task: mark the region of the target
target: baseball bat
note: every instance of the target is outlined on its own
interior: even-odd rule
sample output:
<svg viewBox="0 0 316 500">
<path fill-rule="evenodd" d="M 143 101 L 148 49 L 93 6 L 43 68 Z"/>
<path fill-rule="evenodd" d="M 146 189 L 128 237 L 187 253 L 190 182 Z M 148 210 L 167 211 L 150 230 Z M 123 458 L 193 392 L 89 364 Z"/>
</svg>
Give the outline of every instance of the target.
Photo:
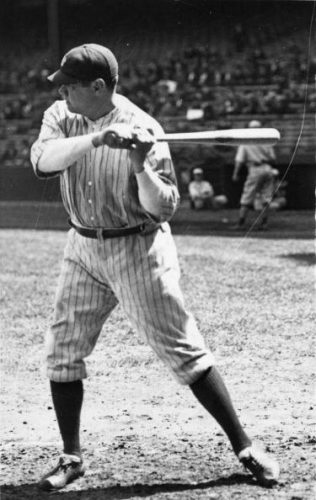
<svg viewBox="0 0 316 500">
<path fill-rule="evenodd" d="M 243 129 L 235 129 L 194 132 L 172 133 L 166 133 L 155 137 L 158 142 L 179 143 L 194 143 L 210 145 L 227 145 L 231 146 L 246 145 L 272 145 L 276 143 L 280 140 L 280 134 L 278 130 L 274 128 L 245 128 Z"/>
</svg>

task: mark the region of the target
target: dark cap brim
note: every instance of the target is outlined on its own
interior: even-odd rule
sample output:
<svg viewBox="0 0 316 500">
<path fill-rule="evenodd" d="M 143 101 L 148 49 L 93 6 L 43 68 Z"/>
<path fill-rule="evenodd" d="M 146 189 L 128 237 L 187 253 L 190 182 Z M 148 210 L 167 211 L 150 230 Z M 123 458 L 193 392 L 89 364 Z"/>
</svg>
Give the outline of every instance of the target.
<svg viewBox="0 0 316 500">
<path fill-rule="evenodd" d="M 59 69 L 54 73 L 48 76 L 47 80 L 56 85 L 64 85 L 78 82 L 78 79 L 73 77 L 68 76 Z"/>
</svg>

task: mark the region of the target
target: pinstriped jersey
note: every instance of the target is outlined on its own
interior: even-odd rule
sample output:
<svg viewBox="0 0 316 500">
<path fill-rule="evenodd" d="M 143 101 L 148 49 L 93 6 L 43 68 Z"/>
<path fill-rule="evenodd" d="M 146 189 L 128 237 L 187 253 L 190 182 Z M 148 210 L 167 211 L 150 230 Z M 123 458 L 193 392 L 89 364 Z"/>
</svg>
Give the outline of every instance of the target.
<svg viewBox="0 0 316 500">
<path fill-rule="evenodd" d="M 242 163 L 245 163 L 248 167 L 252 167 L 258 165 L 275 161 L 275 154 L 273 146 L 261 145 L 240 145 L 237 150 L 236 156 L 235 157 L 235 161 Z"/>
<path fill-rule="evenodd" d="M 60 172 L 50 173 L 41 173 L 38 169 L 38 162 L 48 140 L 71 137 L 97 132 L 115 123 L 124 123 L 141 126 L 153 130 L 154 134 L 161 133 L 162 129 L 158 122 L 123 96 L 115 95 L 114 101 L 115 107 L 111 112 L 95 121 L 69 111 L 65 101 L 56 101 L 44 114 L 41 130 L 38 139 L 33 145 L 31 151 L 31 160 L 36 173 L 41 177 L 50 177 L 54 175 L 60 175 L 61 194 L 65 208 L 74 223 L 84 227 L 107 228 L 131 227 L 145 222 L 154 223 L 153 219 L 145 210 L 139 202 L 137 180 L 132 168 L 128 149 L 113 149 L 105 145 L 97 148 L 93 148 L 68 168 Z M 146 162 L 149 167 L 156 172 L 169 188 L 162 193 L 160 222 L 169 220 L 177 208 L 179 197 L 174 169 L 168 145 L 164 143 L 156 143 L 147 155 Z"/>
</svg>

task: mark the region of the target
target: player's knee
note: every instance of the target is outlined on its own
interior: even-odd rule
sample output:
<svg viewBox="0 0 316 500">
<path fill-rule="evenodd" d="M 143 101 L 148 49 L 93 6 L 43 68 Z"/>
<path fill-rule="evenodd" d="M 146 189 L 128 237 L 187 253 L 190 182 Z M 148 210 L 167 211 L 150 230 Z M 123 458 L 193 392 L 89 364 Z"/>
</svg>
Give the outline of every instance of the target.
<svg viewBox="0 0 316 500">
<path fill-rule="evenodd" d="M 205 348 L 197 353 L 194 349 L 191 353 L 186 352 L 184 357 L 181 353 L 174 352 L 172 357 L 169 352 L 168 358 L 162 359 L 171 371 L 178 382 L 182 385 L 191 385 L 203 375 L 215 362 L 212 353 Z"/>
<path fill-rule="evenodd" d="M 214 359 L 211 353 L 205 353 L 205 356 L 201 357 L 197 363 L 196 362 L 188 365 L 179 367 L 179 369 L 174 371 L 174 375 L 178 381 L 182 385 L 186 385 L 191 386 L 198 380 L 206 374 L 207 372 L 215 363 Z"/>
<path fill-rule="evenodd" d="M 196 210 L 202 209 L 204 206 L 204 200 L 200 199 L 201 198 L 197 198 L 193 200 L 193 205 Z"/>
</svg>

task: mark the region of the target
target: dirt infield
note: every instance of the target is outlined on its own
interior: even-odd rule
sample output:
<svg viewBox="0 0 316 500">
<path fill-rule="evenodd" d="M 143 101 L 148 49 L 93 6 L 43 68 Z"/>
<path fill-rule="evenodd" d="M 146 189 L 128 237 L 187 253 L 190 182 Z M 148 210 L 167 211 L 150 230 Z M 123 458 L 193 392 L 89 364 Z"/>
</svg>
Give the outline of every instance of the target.
<svg viewBox="0 0 316 500">
<path fill-rule="evenodd" d="M 314 242 L 306 236 L 282 238 L 264 237 L 175 235 L 182 272 L 182 284 L 187 303 L 197 319 L 200 329 L 214 352 L 242 420 L 251 436 L 277 455 L 282 469 L 280 485 L 272 489 L 260 488 L 237 462 L 222 431 L 193 398 L 189 389 L 179 386 L 150 350 L 132 330 L 120 308 L 116 309 L 104 327 L 95 351 L 88 361 L 89 377 L 85 383 L 85 401 L 82 419 L 82 441 L 88 470 L 85 476 L 54 496 L 67 500 L 136 499 L 140 498 L 181 500 L 212 499 L 273 499 L 310 500 L 315 498 L 314 482 L 315 448 L 315 414 L 312 396 L 315 373 L 313 339 L 315 328 L 314 289 L 315 267 Z M 48 384 L 41 368 L 43 336 L 52 313 L 52 304 L 66 233 L 62 231 L 11 230 L 0 230 L 1 270 L 1 442 L 1 495 L 1 499 L 42 499 L 50 496 L 36 490 L 36 481 L 57 458 L 60 448 L 60 440 L 48 391 Z"/>
</svg>

